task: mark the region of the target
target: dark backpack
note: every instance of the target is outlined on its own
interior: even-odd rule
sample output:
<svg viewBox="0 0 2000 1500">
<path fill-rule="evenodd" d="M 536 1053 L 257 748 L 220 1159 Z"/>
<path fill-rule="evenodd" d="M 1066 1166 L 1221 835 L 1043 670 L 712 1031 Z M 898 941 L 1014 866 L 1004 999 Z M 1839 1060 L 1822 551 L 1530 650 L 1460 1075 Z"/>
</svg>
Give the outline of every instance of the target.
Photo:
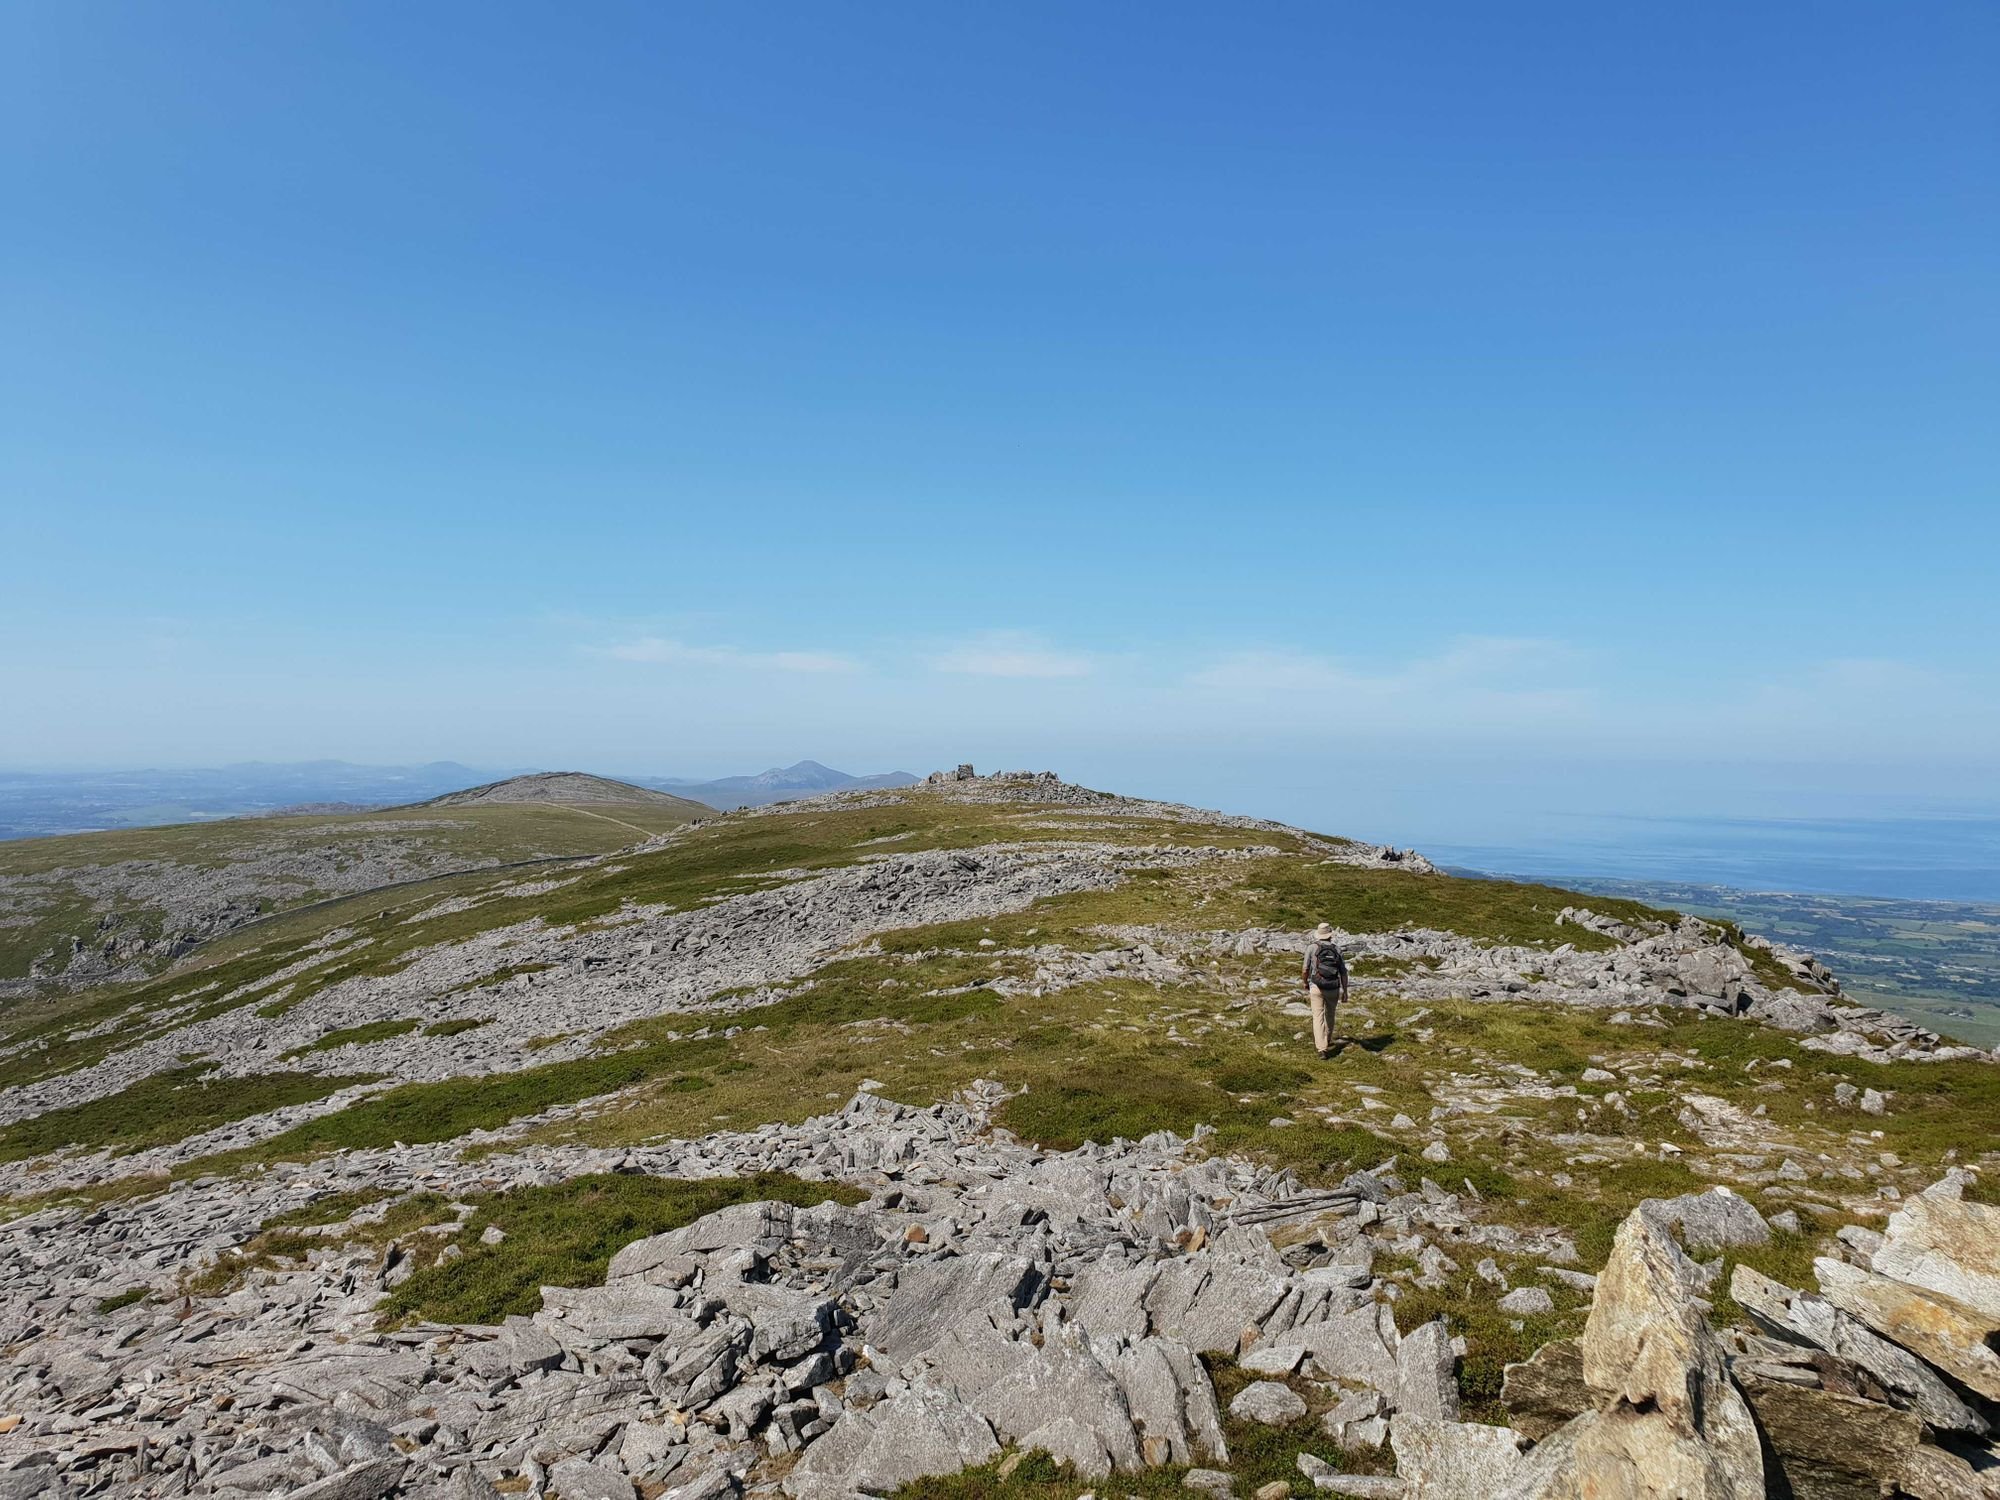
<svg viewBox="0 0 2000 1500">
<path fill-rule="evenodd" d="M 1336 945 L 1331 941 L 1316 943 L 1312 951 L 1310 963 L 1312 983 L 1324 991 L 1337 988 L 1345 979 L 1346 971 L 1344 961 Z"/>
</svg>

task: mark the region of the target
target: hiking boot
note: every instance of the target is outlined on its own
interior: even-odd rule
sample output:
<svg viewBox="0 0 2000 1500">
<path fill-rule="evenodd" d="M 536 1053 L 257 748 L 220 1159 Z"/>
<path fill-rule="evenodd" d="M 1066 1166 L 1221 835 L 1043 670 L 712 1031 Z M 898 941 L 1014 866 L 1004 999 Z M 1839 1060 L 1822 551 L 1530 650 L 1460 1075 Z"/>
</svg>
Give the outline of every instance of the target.
<svg viewBox="0 0 2000 1500">
<path fill-rule="evenodd" d="M 1333 1049 L 1329 1048 L 1323 1048 L 1318 1050 L 1317 1054 L 1320 1060 L 1331 1060 L 1335 1054 Z"/>
</svg>

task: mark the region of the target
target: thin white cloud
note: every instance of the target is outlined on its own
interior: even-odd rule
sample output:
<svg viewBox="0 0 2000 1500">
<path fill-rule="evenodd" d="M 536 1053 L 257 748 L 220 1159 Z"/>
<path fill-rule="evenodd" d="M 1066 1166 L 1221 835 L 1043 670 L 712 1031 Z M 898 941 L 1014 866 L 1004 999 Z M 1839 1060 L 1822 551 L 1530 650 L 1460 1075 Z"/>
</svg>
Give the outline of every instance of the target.
<svg viewBox="0 0 2000 1500">
<path fill-rule="evenodd" d="M 1293 732 L 1382 737 L 1403 733 L 1543 733 L 1589 721 L 1598 705 L 1580 675 L 1582 654 L 1558 641 L 1467 636 L 1427 655 L 1379 666 L 1288 648 L 1236 651 L 1215 657 L 1185 677 L 1185 687 L 1241 727 L 1287 725 Z"/>
<path fill-rule="evenodd" d="M 816 674 L 844 673 L 858 670 L 858 663 L 851 658 L 837 653 L 813 651 L 747 651 L 731 646 L 697 645 L 659 636 L 642 636 L 600 648 L 600 654 L 620 661 L 649 664 L 715 667 L 746 671 L 770 671 Z"/>
<path fill-rule="evenodd" d="M 1368 669 L 1342 658 L 1285 648 L 1238 651 L 1221 656 L 1189 675 L 1189 685 L 1248 696 L 1306 691 L 1346 692 L 1380 697 L 1441 691 L 1446 688 L 1508 691 L 1548 687 L 1550 678 L 1570 670 L 1580 654 L 1561 642 L 1530 638 L 1463 637 L 1432 654 L 1388 668 Z"/>
<path fill-rule="evenodd" d="M 1081 653 L 1054 648 L 1039 637 L 1026 632 L 990 631 L 929 659 L 931 667 L 938 672 L 988 677 L 1024 679 L 1054 679 L 1084 677 L 1094 670 L 1093 658 Z"/>
</svg>

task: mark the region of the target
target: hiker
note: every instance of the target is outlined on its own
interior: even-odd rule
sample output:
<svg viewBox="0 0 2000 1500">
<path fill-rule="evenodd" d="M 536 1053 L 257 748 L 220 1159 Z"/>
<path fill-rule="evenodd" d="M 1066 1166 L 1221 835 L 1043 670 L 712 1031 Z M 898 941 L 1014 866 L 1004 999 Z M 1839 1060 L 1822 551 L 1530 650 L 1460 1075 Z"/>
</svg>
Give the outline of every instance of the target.
<svg viewBox="0 0 2000 1500">
<path fill-rule="evenodd" d="M 1330 924 L 1323 922 L 1318 925 L 1305 960 L 1303 977 L 1309 992 L 1314 1042 L 1319 1057 L 1323 1060 L 1333 1058 L 1332 1035 L 1338 1005 L 1347 998 L 1349 981 L 1345 962 L 1333 938 L 1334 930 Z"/>
</svg>

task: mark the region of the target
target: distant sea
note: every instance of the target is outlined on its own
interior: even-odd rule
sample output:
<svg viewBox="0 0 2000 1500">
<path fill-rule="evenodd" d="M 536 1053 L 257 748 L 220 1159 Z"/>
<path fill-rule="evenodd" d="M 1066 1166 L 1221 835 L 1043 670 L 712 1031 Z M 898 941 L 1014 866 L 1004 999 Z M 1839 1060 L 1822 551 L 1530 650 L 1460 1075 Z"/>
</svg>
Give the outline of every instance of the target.
<svg viewBox="0 0 2000 1500">
<path fill-rule="evenodd" d="M 1502 844 L 1420 843 L 1421 852 L 1444 864 L 1546 880 L 1586 876 L 1649 882 L 1693 882 L 1749 890 L 1820 895 L 2000 903 L 2000 816 L 1941 819 L 1789 819 L 1560 816 L 1537 828 L 1531 840 Z"/>
</svg>

